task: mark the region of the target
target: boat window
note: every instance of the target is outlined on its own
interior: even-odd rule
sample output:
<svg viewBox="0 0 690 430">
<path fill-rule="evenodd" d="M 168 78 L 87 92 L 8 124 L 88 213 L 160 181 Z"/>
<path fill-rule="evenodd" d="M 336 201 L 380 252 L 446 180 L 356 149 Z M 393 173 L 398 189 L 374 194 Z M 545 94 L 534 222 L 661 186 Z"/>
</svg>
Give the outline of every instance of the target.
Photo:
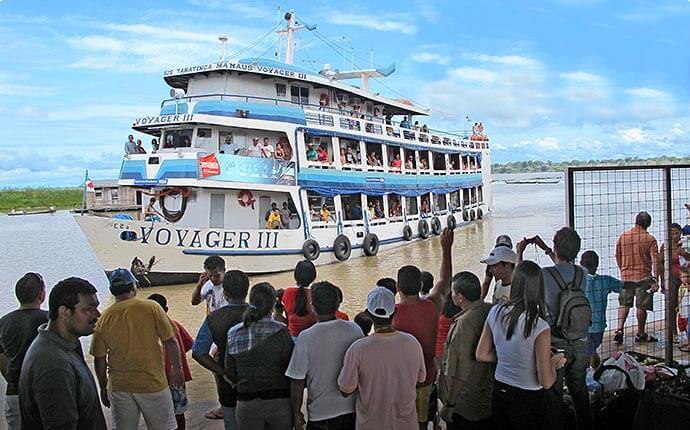
<svg viewBox="0 0 690 430">
<path fill-rule="evenodd" d="M 383 170 L 382 153 L 382 149 L 380 144 L 366 143 L 365 145 L 366 151 L 367 157 L 366 155 L 367 164 L 370 168 L 370 170 Z"/>
<path fill-rule="evenodd" d="M 429 151 L 427 150 L 423 150 L 419 151 L 419 168 L 422 170 L 428 170 L 429 168 Z"/>
<path fill-rule="evenodd" d="M 343 215 L 345 220 L 359 220 L 363 219 L 363 213 L 361 203 L 361 194 L 354 194 L 350 195 L 342 195 L 341 199 Z"/>
<path fill-rule="evenodd" d="M 198 128 L 196 135 L 195 148 L 206 148 L 211 149 L 212 130 L 209 128 Z"/>
<path fill-rule="evenodd" d="M 315 222 L 330 223 L 335 223 L 336 219 L 336 209 L 333 197 L 322 196 L 322 195 L 312 192 L 307 192 L 307 199 L 309 207 L 311 221 Z"/>
<path fill-rule="evenodd" d="M 460 160 L 460 155 L 458 154 L 451 154 L 450 156 L 449 154 L 450 165 L 450 169 L 453 170 L 459 170 L 461 165 Z"/>
<path fill-rule="evenodd" d="M 468 206 L 470 203 L 470 190 L 468 189 L 464 189 L 462 190 L 463 196 L 463 207 L 466 206 Z"/>
<path fill-rule="evenodd" d="M 405 163 L 405 169 L 408 170 L 415 170 L 417 165 L 416 155 L 416 151 L 414 150 L 405 149 L 404 151 Z"/>
<path fill-rule="evenodd" d="M 469 156 L 462 156 L 462 170 L 468 170 L 469 168 Z"/>
<path fill-rule="evenodd" d="M 483 202 L 483 188 L 482 186 L 478 186 L 477 189 L 478 196 L 478 200 L 479 202 Z"/>
<path fill-rule="evenodd" d="M 260 220 L 261 228 L 272 229 L 296 229 L 300 228 L 301 222 L 293 201 L 289 193 L 266 193 L 268 194 L 259 196 L 259 205 L 260 209 L 259 214 L 263 214 L 263 218 Z"/>
<path fill-rule="evenodd" d="M 285 84 L 277 83 L 275 84 L 276 90 L 276 96 L 279 97 L 285 97 L 286 95 L 286 86 Z"/>
<path fill-rule="evenodd" d="M 383 210 L 383 196 L 367 196 L 367 206 L 369 213 L 369 219 L 373 220 L 378 219 L 385 219 L 385 214 Z"/>
<path fill-rule="evenodd" d="M 420 202 L 420 211 L 422 216 L 427 216 L 431 214 L 430 197 L 430 193 L 426 193 L 421 196 Z"/>
<path fill-rule="evenodd" d="M 477 197 L 476 188 L 471 188 L 470 191 L 471 199 L 471 203 L 473 204 L 477 202 Z"/>
<path fill-rule="evenodd" d="M 406 197 L 404 198 L 405 204 L 405 208 L 407 215 L 413 216 L 418 214 L 418 206 L 417 197 Z"/>
<path fill-rule="evenodd" d="M 434 212 L 444 212 L 448 210 L 446 196 L 445 194 L 433 194 L 433 206 Z"/>
<path fill-rule="evenodd" d="M 111 188 L 111 200 L 114 204 L 115 203 L 118 201 L 118 190 L 117 188 L 113 188 L 112 190 Z"/>
<path fill-rule="evenodd" d="M 165 133 L 165 142 L 163 148 L 176 148 L 191 147 L 191 141 L 192 137 L 193 129 L 185 129 L 167 130 Z"/>
<path fill-rule="evenodd" d="M 291 99 L 293 103 L 305 104 L 309 104 L 309 89 L 308 87 L 292 85 L 291 88 Z"/>
<path fill-rule="evenodd" d="M 476 158 L 474 157 L 469 157 L 469 168 L 470 170 L 474 170 L 477 168 L 476 163 Z"/>
<path fill-rule="evenodd" d="M 389 216 L 390 218 L 401 217 L 402 215 L 401 196 L 396 194 L 387 194 Z"/>
<path fill-rule="evenodd" d="M 432 153 L 433 159 L 433 166 L 434 170 L 441 171 L 445 171 L 446 169 L 446 163 L 445 154 Z"/>
<path fill-rule="evenodd" d="M 333 161 L 332 137 L 321 137 L 307 136 L 306 147 L 306 155 L 307 161 L 327 165 L 331 165 Z"/>
<path fill-rule="evenodd" d="M 450 202 L 450 207 L 453 211 L 454 210 L 458 208 L 461 207 L 461 200 L 460 191 L 459 190 L 453 192 L 449 194 Z"/>
<path fill-rule="evenodd" d="M 395 173 L 400 172 L 402 165 L 402 161 L 400 148 L 396 146 L 387 146 L 387 155 L 390 171 L 395 172 Z"/>
<path fill-rule="evenodd" d="M 340 149 L 341 161 L 344 166 L 356 166 L 361 165 L 361 155 L 359 142 L 351 140 L 345 139 L 340 139 Z M 344 163 L 343 160 L 343 156 L 344 158 Z"/>
</svg>

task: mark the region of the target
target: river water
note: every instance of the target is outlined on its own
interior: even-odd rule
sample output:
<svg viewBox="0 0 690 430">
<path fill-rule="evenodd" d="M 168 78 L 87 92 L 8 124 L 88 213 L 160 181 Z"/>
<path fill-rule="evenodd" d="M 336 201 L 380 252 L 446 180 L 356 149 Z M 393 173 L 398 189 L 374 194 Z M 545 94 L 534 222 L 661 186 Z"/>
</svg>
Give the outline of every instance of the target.
<svg viewBox="0 0 690 430">
<path fill-rule="evenodd" d="M 89 244 L 70 214 L 60 213 L 53 215 L 39 215 L 12 217 L 0 216 L 0 287 L 0 315 L 17 307 L 13 289 L 17 279 L 29 270 L 41 273 L 49 287 L 68 276 L 78 276 L 89 280 L 98 288 L 102 310 L 111 302 L 107 286 L 107 280 Z M 557 184 L 517 184 L 493 183 L 494 211 L 483 220 L 456 230 L 453 257 L 453 271 L 471 270 L 481 278 L 485 267 L 479 262 L 492 249 L 496 236 L 508 233 L 515 242 L 524 236 L 540 235 L 549 243 L 555 231 L 565 224 L 565 204 L 564 185 L 562 181 Z M 330 280 L 344 291 L 344 302 L 341 309 L 352 317 L 364 307 L 367 293 L 381 277 L 395 277 L 399 266 L 413 264 L 436 275 L 439 271 L 441 252 L 439 238 L 432 238 L 366 258 L 358 258 L 342 263 L 319 267 L 317 280 Z M 165 295 L 169 301 L 170 317 L 180 321 L 194 336 L 204 316 L 203 306 L 192 307 L 190 301 L 193 284 L 140 290 L 140 297 L 156 292 Z M 193 401 L 210 400 L 216 397 L 211 375 L 190 359 L 194 380 L 187 389 Z M 263 276 L 253 276 L 250 282 L 269 281 L 277 288 L 293 286 L 292 273 L 282 273 Z M 524 257 L 545 265 L 549 259 L 530 247 Z M 510 175 L 510 177 L 556 176 L 557 174 Z"/>
</svg>

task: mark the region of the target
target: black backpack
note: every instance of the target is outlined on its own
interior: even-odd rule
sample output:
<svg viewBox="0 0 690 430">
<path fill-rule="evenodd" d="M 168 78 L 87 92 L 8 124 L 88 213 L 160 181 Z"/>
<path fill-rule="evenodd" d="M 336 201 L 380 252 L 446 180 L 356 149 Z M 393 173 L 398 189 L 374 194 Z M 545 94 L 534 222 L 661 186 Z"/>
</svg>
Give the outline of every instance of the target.
<svg viewBox="0 0 690 430">
<path fill-rule="evenodd" d="M 579 339 L 587 336 L 591 322 L 591 307 L 584 291 L 579 287 L 584 277 L 583 269 L 575 265 L 575 276 L 571 283 L 566 284 L 558 270 L 554 266 L 547 269 L 558 285 L 561 291 L 559 298 L 559 311 L 554 334 L 559 337 L 569 340 Z"/>
</svg>

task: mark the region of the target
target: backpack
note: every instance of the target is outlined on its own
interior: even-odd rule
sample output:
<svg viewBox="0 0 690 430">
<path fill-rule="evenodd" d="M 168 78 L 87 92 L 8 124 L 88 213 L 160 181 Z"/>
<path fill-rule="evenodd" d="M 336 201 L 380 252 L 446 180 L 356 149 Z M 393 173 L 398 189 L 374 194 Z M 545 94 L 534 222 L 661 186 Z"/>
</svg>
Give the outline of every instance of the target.
<svg viewBox="0 0 690 430">
<path fill-rule="evenodd" d="M 592 315 L 590 304 L 584 292 L 580 287 L 584 274 L 581 268 L 575 266 L 575 275 L 573 281 L 566 285 L 559 271 L 554 267 L 547 268 L 561 290 L 559 297 L 559 312 L 555 329 L 555 336 L 569 340 L 573 340 L 585 337 L 588 335 Z"/>
</svg>

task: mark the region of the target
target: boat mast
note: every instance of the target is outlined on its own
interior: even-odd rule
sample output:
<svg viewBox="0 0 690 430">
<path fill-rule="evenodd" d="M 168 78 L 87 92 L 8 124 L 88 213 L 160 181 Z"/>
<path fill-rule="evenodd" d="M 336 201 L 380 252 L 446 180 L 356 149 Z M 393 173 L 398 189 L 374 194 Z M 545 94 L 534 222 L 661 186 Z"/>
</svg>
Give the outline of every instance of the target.
<svg viewBox="0 0 690 430">
<path fill-rule="evenodd" d="M 295 16 L 294 11 L 290 11 L 285 14 L 284 18 L 287 22 L 285 29 L 277 30 L 276 33 L 281 34 L 286 32 L 286 45 L 285 64 L 293 64 L 294 56 L 294 35 L 295 31 L 300 30 L 306 28 L 309 30 L 313 30 L 317 26 L 306 26 L 302 24 L 298 24 Z"/>
</svg>

